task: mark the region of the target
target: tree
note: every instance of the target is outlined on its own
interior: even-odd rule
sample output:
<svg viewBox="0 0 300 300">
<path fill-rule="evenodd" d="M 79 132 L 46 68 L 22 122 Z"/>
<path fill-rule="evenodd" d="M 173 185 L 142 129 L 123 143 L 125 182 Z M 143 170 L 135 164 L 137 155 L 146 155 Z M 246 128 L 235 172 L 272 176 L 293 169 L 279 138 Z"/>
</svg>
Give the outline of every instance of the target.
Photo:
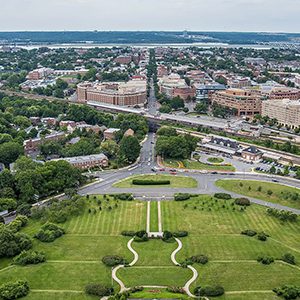
<svg viewBox="0 0 300 300">
<path fill-rule="evenodd" d="M 19 156 L 23 154 L 23 147 L 19 144 L 15 142 L 7 142 L 9 143 L 4 143 L 0 145 L 0 162 L 5 164 L 7 166 L 11 163 L 15 161 Z"/>
<path fill-rule="evenodd" d="M 167 104 L 163 104 L 159 109 L 159 112 L 162 113 L 170 113 L 172 110 L 171 106 Z"/>
<path fill-rule="evenodd" d="M 7 198 L 0 198 L 0 212 L 7 210 L 10 211 L 14 210 L 17 206 L 17 203 L 15 199 Z"/>
<path fill-rule="evenodd" d="M 21 298 L 26 296 L 29 292 L 29 286 L 27 281 L 18 281 L 16 282 L 9 282 L 0 286 L 0 299 L 7 300 L 11 300 Z"/>
<path fill-rule="evenodd" d="M 208 110 L 208 103 L 206 102 L 200 102 L 198 103 L 197 103 L 194 110 L 198 113 L 201 114 L 206 114 Z"/>
<path fill-rule="evenodd" d="M 120 157 L 124 157 L 125 159 L 128 163 L 132 163 L 136 161 L 140 154 L 141 147 L 138 140 L 135 136 L 124 136 L 121 141 L 120 144 L 120 154 L 119 152 Z"/>
<path fill-rule="evenodd" d="M 162 136 L 176 136 L 178 135 L 176 129 L 172 127 L 164 126 L 160 128 L 159 128 L 157 132 L 157 135 Z"/>
<path fill-rule="evenodd" d="M 102 152 L 109 158 L 113 158 L 117 157 L 119 150 L 119 145 L 113 140 L 106 140 L 101 143 L 101 149 L 100 147 L 101 152 Z"/>
</svg>

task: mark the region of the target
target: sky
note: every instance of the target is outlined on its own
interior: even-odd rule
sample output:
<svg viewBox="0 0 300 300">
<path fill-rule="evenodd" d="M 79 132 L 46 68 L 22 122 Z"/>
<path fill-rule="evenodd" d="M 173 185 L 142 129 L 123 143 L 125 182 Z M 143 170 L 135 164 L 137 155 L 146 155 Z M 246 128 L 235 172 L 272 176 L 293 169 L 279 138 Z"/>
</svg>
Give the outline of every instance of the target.
<svg viewBox="0 0 300 300">
<path fill-rule="evenodd" d="M 300 0 L 0 0 L 0 31 L 35 31 L 48 30 L 52 31 L 73 30 L 103 30 L 107 31 L 122 30 L 138 31 L 147 30 L 164 30 L 169 31 L 176 30 L 181 31 L 185 29 L 191 31 L 259 31 L 282 32 L 300 32 Z"/>
</svg>

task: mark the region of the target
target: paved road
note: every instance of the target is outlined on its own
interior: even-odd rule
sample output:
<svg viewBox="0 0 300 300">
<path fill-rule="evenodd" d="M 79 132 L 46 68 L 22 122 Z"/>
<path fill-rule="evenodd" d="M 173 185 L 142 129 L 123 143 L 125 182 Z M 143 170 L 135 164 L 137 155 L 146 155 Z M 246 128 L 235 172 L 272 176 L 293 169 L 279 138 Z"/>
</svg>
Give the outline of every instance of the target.
<svg viewBox="0 0 300 300">
<path fill-rule="evenodd" d="M 153 79 L 151 79 L 151 83 L 150 84 L 151 88 L 150 90 L 150 94 L 148 98 L 148 112 L 153 115 L 156 115 L 157 111 L 156 102 L 157 100 L 155 95 Z"/>
<path fill-rule="evenodd" d="M 205 174 L 194 172 L 187 172 L 183 171 L 178 174 L 182 176 L 189 176 L 198 181 L 198 188 L 170 188 L 166 187 L 160 188 L 155 187 L 139 188 L 116 188 L 112 186 L 115 183 L 132 175 L 136 175 L 153 173 L 152 169 L 157 167 L 154 155 L 155 134 L 150 132 L 147 138 L 143 145 L 139 163 L 134 167 L 118 171 L 111 171 L 103 172 L 101 176 L 102 181 L 92 185 L 83 188 L 78 192 L 82 195 L 91 194 L 108 194 L 128 192 L 134 194 L 134 196 L 140 199 L 147 199 L 151 198 L 158 199 L 171 199 L 174 193 L 179 193 L 212 194 L 218 192 L 224 192 L 224 190 L 219 188 L 215 185 L 215 182 L 220 179 L 230 179 L 253 180 L 272 182 L 275 178 L 266 174 L 246 173 L 223 173 L 215 174 L 209 173 Z M 248 198 L 254 203 L 265 206 L 294 212 L 300 215 L 300 210 L 252 198 Z M 276 176 L 276 180 L 281 184 L 293 186 L 300 189 L 300 181 L 285 177 Z M 242 195 L 235 193 L 230 193 L 235 197 L 241 197 Z M 168 172 L 158 172 L 162 174 L 168 174 Z"/>
</svg>

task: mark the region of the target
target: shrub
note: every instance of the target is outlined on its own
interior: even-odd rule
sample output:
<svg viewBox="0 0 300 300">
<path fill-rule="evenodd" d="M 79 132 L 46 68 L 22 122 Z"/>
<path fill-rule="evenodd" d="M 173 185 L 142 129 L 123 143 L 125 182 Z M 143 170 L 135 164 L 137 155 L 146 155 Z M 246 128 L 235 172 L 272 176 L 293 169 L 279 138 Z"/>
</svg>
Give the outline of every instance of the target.
<svg viewBox="0 0 300 300">
<path fill-rule="evenodd" d="M 284 286 L 277 288 L 276 288 L 273 290 L 277 295 L 278 296 L 288 300 L 293 299 L 298 299 L 296 298 L 300 297 L 300 287 L 299 287 L 292 285 L 284 285 Z"/>
<path fill-rule="evenodd" d="M 178 232 L 173 232 L 173 236 L 177 238 L 184 237 L 188 236 L 188 232 L 186 231 L 176 231 Z"/>
<path fill-rule="evenodd" d="M 186 259 L 186 262 L 185 260 L 184 265 L 192 265 L 194 263 L 202 264 L 203 265 L 207 263 L 208 263 L 208 257 L 206 255 L 200 254 L 198 255 L 196 255 Z"/>
<path fill-rule="evenodd" d="M 226 193 L 216 193 L 215 192 L 214 197 L 218 199 L 228 200 L 232 199 L 231 195 Z"/>
<path fill-rule="evenodd" d="M 3 257 L 12 257 L 18 254 L 22 251 L 25 250 L 29 250 L 32 246 L 32 242 L 30 238 L 26 234 L 20 233 L 15 233 L 8 229 L 7 226 L 2 226 L 4 227 L 0 227 L 0 258 Z"/>
<path fill-rule="evenodd" d="M 239 198 L 235 199 L 235 204 L 243 206 L 250 206 L 251 203 L 249 199 L 247 198 Z"/>
<path fill-rule="evenodd" d="M 114 199 L 117 199 L 123 201 L 132 201 L 134 199 L 132 194 L 128 193 L 123 193 L 119 194 L 115 194 L 113 195 Z"/>
<path fill-rule="evenodd" d="M 24 281 L 19 281 L 15 282 L 9 282 L 0 286 L 0 299 L 7 300 L 17 299 L 25 296 L 28 295 L 29 291 L 29 287 L 28 282 Z"/>
<path fill-rule="evenodd" d="M 151 180 L 141 179 L 133 179 L 132 182 L 133 185 L 169 185 L 171 183 L 170 180 L 153 180 L 149 179 Z"/>
<path fill-rule="evenodd" d="M 267 214 L 271 216 L 275 217 L 282 221 L 287 221 L 296 222 L 298 218 L 298 216 L 294 213 L 287 211 L 279 210 L 272 208 L 268 208 L 267 210 Z"/>
<path fill-rule="evenodd" d="M 125 259 L 119 256 L 114 255 L 112 256 L 105 256 L 102 258 L 102 262 L 107 266 L 111 266 L 110 267 L 123 264 L 127 264 L 126 263 Z"/>
<path fill-rule="evenodd" d="M 141 230 L 141 231 L 136 232 L 136 235 L 134 239 L 137 242 L 144 242 L 149 240 L 147 232 L 145 230 Z"/>
<path fill-rule="evenodd" d="M 114 291 L 113 288 L 104 286 L 100 284 L 87 284 L 85 288 L 85 293 L 89 295 L 92 295 L 102 297 L 112 295 Z"/>
<path fill-rule="evenodd" d="M 274 258 L 270 256 L 266 255 L 261 255 L 263 256 L 259 256 L 257 259 L 257 261 L 263 264 L 268 265 L 274 262 Z"/>
<path fill-rule="evenodd" d="M 133 293 L 139 292 L 144 290 L 145 289 L 141 286 L 137 286 L 130 288 L 130 292 Z"/>
<path fill-rule="evenodd" d="M 225 292 L 223 287 L 218 285 L 216 286 L 212 286 L 200 287 L 196 287 L 194 291 L 194 294 L 197 296 L 208 296 L 215 297 L 223 295 L 224 293 Z"/>
<path fill-rule="evenodd" d="M 13 259 L 13 264 L 17 265 L 21 265 L 24 266 L 30 264 L 38 264 L 46 261 L 46 258 L 44 253 L 35 251 L 22 251 L 20 254 Z"/>
<path fill-rule="evenodd" d="M 180 194 L 175 194 L 174 199 L 176 201 L 182 201 L 189 200 L 191 197 L 191 195 L 187 193 L 178 193 Z"/>
<path fill-rule="evenodd" d="M 162 240 L 166 242 L 173 242 L 174 240 L 173 233 L 169 231 L 164 231 L 163 234 Z"/>
<path fill-rule="evenodd" d="M 123 231 L 122 230 L 121 235 L 126 236 L 133 237 L 137 234 L 136 233 L 135 231 Z"/>
<path fill-rule="evenodd" d="M 43 242 L 52 242 L 57 238 L 61 236 L 65 233 L 64 229 L 63 229 L 56 225 L 51 223 L 46 223 L 48 224 L 43 225 L 39 231 L 34 237 L 38 239 Z"/>
<path fill-rule="evenodd" d="M 281 259 L 283 260 L 281 261 L 283 261 L 290 264 L 295 265 L 296 263 L 295 258 L 292 254 L 288 253 L 287 253 L 283 255 Z"/>
<path fill-rule="evenodd" d="M 243 231 L 242 230 L 241 234 L 246 235 L 252 237 L 256 235 L 257 233 L 257 232 L 253 230 L 248 229 Z"/>
<path fill-rule="evenodd" d="M 185 290 L 181 287 L 171 286 L 169 288 L 168 286 L 166 290 L 171 293 L 184 294 L 185 294 Z"/>
<path fill-rule="evenodd" d="M 257 238 L 258 240 L 263 241 L 267 241 L 268 235 L 266 233 L 262 232 L 260 232 L 259 234 L 258 232 Z"/>
</svg>

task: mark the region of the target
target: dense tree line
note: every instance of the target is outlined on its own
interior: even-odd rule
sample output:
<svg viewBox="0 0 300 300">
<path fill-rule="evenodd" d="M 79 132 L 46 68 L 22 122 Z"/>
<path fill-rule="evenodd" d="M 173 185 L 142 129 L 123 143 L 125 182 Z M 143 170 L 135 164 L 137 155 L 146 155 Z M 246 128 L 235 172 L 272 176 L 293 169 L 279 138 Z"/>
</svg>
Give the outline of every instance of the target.
<svg viewBox="0 0 300 300">
<path fill-rule="evenodd" d="M 184 159 L 189 158 L 192 152 L 196 149 L 197 143 L 197 138 L 193 137 L 190 135 L 176 135 L 178 134 L 169 136 L 171 131 L 172 133 L 172 129 L 167 129 L 169 130 L 164 129 L 167 135 L 162 135 L 162 131 L 158 132 L 159 136 L 156 143 L 156 153 L 164 158 Z"/>
<path fill-rule="evenodd" d="M 67 188 L 73 188 L 83 183 L 85 180 L 81 174 L 80 170 L 72 166 L 68 163 L 64 161 L 59 161 L 47 162 L 43 164 L 35 162 L 28 158 L 22 157 L 15 163 L 16 172 L 13 174 L 6 170 L 0 174 L 0 197 L 10 197 L 18 200 L 18 204 L 25 203 L 33 203 L 40 197 L 48 196 L 63 191 Z"/>
</svg>

